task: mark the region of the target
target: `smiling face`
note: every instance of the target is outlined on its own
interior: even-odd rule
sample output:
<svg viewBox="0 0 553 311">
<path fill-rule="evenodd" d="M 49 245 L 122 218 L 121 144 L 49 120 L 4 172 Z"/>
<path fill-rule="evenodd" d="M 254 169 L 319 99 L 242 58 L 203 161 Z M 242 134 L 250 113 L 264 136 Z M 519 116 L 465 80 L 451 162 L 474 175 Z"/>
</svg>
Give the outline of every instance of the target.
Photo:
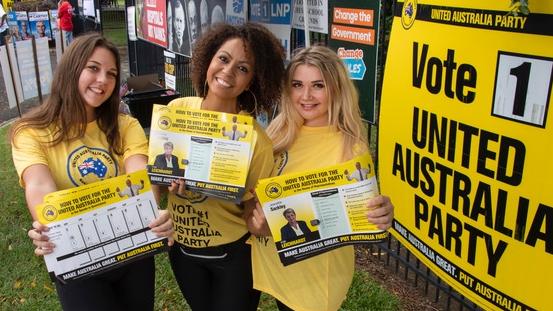
<svg viewBox="0 0 553 311">
<path fill-rule="evenodd" d="M 115 57 L 108 49 L 101 47 L 97 47 L 92 53 L 80 75 L 78 83 L 78 90 L 84 102 L 87 113 L 87 122 L 95 120 L 95 109 L 100 106 L 110 97 L 114 90 L 116 84 L 117 74 L 117 69 Z"/>
<path fill-rule="evenodd" d="M 171 156 L 173 151 L 173 146 L 169 144 L 165 144 L 164 147 L 164 154 L 167 156 Z"/>
<path fill-rule="evenodd" d="M 296 222 L 296 215 L 294 211 L 290 211 L 285 214 L 285 218 L 286 218 L 289 224 L 295 224 Z"/>
<path fill-rule="evenodd" d="M 329 98 L 325 82 L 319 69 L 315 66 L 302 64 L 297 67 L 293 74 L 290 87 L 291 89 L 291 97 L 294 107 L 302 117 L 306 126 L 316 127 L 327 126 L 329 122 L 328 118 Z"/>
<path fill-rule="evenodd" d="M 39 20 L 36 24 L 36 29 L 37 33 L 40 37 L 44 37 L 46 35 L 45 32 L 45 27 L 44 22 L 40 21 Z"/>
<path fill-rule="evenodd" d="M 207 82 L 209 87 L 207 97 L 217 100 L 226 105 L 236 105 L 231 108 L 236 109 L 237 101 L 238 96 L 249 87 L 254 75 L 254 61 L 245 49 L 243 40 L 238 38 L 233 38 L 224 42 L 214 55 L 207 70 Z"/>
</svg>

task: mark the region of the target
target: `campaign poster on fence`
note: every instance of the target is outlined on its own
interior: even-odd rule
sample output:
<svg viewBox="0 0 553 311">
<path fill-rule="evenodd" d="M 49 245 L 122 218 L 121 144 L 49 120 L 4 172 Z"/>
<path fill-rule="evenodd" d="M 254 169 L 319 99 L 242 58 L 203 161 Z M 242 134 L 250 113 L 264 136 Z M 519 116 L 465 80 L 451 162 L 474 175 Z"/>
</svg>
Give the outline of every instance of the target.
<svg viewBox="0 0 553 311">
<path fill-rule="evenodd" d="M 136 2 L 136 24 L 138 37 L 142 39 L 166 48 L 167 46 L 167 30 L 166 7 L 166 0 L 141 0 Z"/>
<path fill-rule="evenodd" d="M 32 38 L 32 35 L 30 31 L 29 22 L 28 16 L 26 11 L 15 11 L 17 21 L 19 28 L 19 32 L 22 40 L 28 40 Z"/>
<path fill-rule="evenodd" d="M 167 48 L 172 52 L 186 56 L 191 56 L 191 52 L 189 35 L 189 31 L 187 25 L 187 19 L 185 13 L 185 4 L 183 0 L 168 0 L 167 5 L 166 23 L 167 25 Z"/>
<path fill-rule="evenodd" d="M 36 48 L 36 57 L 40 83 L 42 95 L 50 94 L 52 81 L 53 79 L 53 74 L 50 54 L 49 52 L 48 41 L 44 38 L 39 40 L 35 40 Z"/>
<path fill-rule="evenodd" d="M 372 124 L 376 122 L 377 70 L 379 43 L 380 1 L 329 1 L 330 15 L 329 22 L 331 31 L 328 42 L 328 46 L 335 50 L 346 66 L 350 77 L 357 87 L 359 94 L 359 102 L 363 118 Z"/>
<path fill-rule="evenodd" d="M 12 10 L 14 1 L 12 0 L 3 0 L 2 3 L 3 8 L 6 12 Z"/>
<path fill-rule="evenodd" d="M 142 170 L 131 174 L 111 178 L 79 187 L 64 190 L 48 194 L 36 209 L 39 221 L 49 227 L 47 234 L 56 247 L 53 253 L 44 256 L 45 263 L 52 278 L 56 278 L 65 283 L 88 277 L 109 270 L 138 259 L 153 255 L 168 249 L 166 238 L 161 238 L 152 233 L 148 225 L 158 216 L 157 205 L 151 189 L 146 171 Z"/>
<path fill-rule="evenodd" d="M 19 26 L 17 21 L 16 12 L 14 11 L 11 11 L 7 12 L 7 22 L 9 29 L 8 35 L 11 37 L 5 41 L 9 42 L 8 43 L 12 41 L 20 41 L 22 40 L 21 35 L 19 30 Z"/>
<path fill-rule="evenodd" d="M 509 1 L 415 1 L 397 2 L 385 70 L 379 132 L 379 167 L 382 192 L 396 194 L 392 199 L 395 205 L 394 235 L 433 271 L 465 297 L 476 303 L 485 310 L 551 310 L 553 246 L 553 165 L 550 158 L 553 153 L 553 124 L 551 118 L 553 60 L 553 3 L 544 1 L 530 1 L 530 15 L 510 14 Z"/>
<path fill-rule="evenodd" d="M 173 53 L 169 51 L 165 50 L 164 53 L 164 68 L 165 86 L 166 88 L 174 90 L 176 89 L 176 55 Z"/>
<path fill-rule="evenodd" d="M 371 156 L 366 153 L 349 161 L 320 169 L 288 174 L 260 180 L 256 189 L 257 198 L 261 204 L 281 261 L 285 266 L 331 250 L 342 246 L 365 242 L 379 242 L 388 236 L 388 232 L 379 229 L 367 219 L 366 214 L 368 210 L 367 201 L 378 194 L 378 185 Z"/>
<path fill-rule="evenodd" d="M 128 40 L 131 41 L 137 41 L 137 30 L 135 20 L 136 19 L 135 12 L 136 9 L 135 6 L 128 6 L 126 9 L 127 15 L 126 13 L 127 19 L 127 28 Z"/>
<path fill-rule="evenodd" d="M 50 41 L 52 37 L 50 26 L 50 20 L 49 16 L 48 11 L 41 11 L 39 12 L 28 12 L 28 16 L 30 29 L 32 35 L 37 39 L 47 37 Z"/>
<path fill-rule="evenodd" d="M 96 17 L 95 10 L 94 0 L 83 0 L 83 9 L 82 11 L 84 16 Z"/>
<path fill-rule="evenodd" d="M 307 14 L 304 13 L 304 7 L 303 0 L 293 0 L 292 3 L 293 8 L 292 19 L 292 27 L 296 29 L 305 29 L 305 16 L 307 16 L 307 20 L 308 26 L 309 31 L 322 33 L 324 34 L 328 34 L 328 24 L 329 2 L 321 0 L 310 1 L 306 0 Z"/>
<path fill-rule="evenodd" d="M 58 21 L 57 23 L 58 15 L 58 10 L 56 9 L 49 11 L 50 21 L 51 28 L 52 32 L 52 36 L 56 41 L 58 29 Z"/>
<path fill-rule="evenodd" d="M 42 95 L 49 94 L 53 76 L 48 45 L 48 38 L 35 39 L 36 49 L 36 57 L 37 63 L 35 63 L 35 57 L 32 42 L 31 40 L 19 41 L 13 47 L 16 57 L 11 58 L 13 62 L 17 63 L 17 68 L 13 68 L 14 71 L 18 72 L 24 99 L 25 100 L 39 96 L 39 92 L 37 84 L 37 77 L 40 82 L 41 91 Z M 38 74 L 36 69 L 38 66 Z"/>
<path fill-rule="evenodd" d="M 38 91 L 35 66 L 35 59 L 33 53 L 33 46 L 32 41 L 28 40 L 29 41 L 24 41 L 18 42 L 14 47 L 17 56 L 14 58 L 17 62 L 17 67 L 19 71 L 19 77 L 21 80 L 21 88 L 23 91 L 23 101 L 38 96 Z"/>
<path fill-rule="evenodd" d="M 233 0 L 231 1 L 226 1 L 226 23 L 233 25 L 239 25 L 243 24 L 247 22 L 248 10 L 248 5 L 247 1 L 243 0 Z"/>
<path fill-rule="evenodd" d="M 250 21 L 254 22 L 261 23 L 271 31 L 280 41 L 285 51 L 287 60 L 289 60 L 291 49 L 290 45 L 291 23 L 291 17 L 292 13 L 291 6 L 291 0 L 250 0 Z"/>
</svg>

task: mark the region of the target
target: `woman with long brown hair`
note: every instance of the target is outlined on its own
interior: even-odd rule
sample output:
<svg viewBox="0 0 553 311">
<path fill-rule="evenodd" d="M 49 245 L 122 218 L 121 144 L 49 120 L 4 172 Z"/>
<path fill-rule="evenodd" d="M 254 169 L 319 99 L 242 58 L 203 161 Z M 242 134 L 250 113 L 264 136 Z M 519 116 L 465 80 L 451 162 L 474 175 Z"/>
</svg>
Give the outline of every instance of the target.
<svg viewBox="0 0 553 311">
<path fill-rule="evenodd" d="M 135 118 L 119 114 L 119 102 L 120 61 L 118 49 L 99 34 L 89 34 L 76 38 L 66 51 L 59 63 L 53 79 L 51 93 L 44 103 L 16 122 L 10 130 L 13 160 L 25 193 L 28 208 L 34 221 L 33 228 L 28 233 L 35 246 L 35 254 L 40 256 L 52 253 L 54 246 L 45 233 L 49 229 L 37 221 L 35 208 L 49 193 L 144 169 L 147 163 L 148 143 L 143 130 Z M 152 256 L 89 278 L 65 284 L 56 279 L 56 288 L 63 310 L 152 310 L 154 299 L 154 261 Z M 172 224 L 167 212 L 162 214 L 149 225 L 155 234 L 168 237 L 172 235 Z M 78 168 L 91 157 L 101 169 L 101 173 L 84 173 Z"/>
</svg>

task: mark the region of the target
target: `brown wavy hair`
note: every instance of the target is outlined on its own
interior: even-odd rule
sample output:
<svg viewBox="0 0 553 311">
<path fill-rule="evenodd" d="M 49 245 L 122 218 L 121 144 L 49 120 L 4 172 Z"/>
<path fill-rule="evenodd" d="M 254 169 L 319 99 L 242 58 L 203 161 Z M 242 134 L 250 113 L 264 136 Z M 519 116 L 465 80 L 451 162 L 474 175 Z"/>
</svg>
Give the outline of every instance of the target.
<svg viewBox="0 0 553 311">
<path fill-rule="evenodd" d="M 79 93 L 78 86 L 80 76 L 94 50 L 99 47 L 107 48 L 113 55 L 116 62 L 117 73 L 115 87 L 110 97 L 100 106 L 95 110 L 98 126 L 105 133 L 110 149 L 110 153 L 119 155 L 123 154 L 121 139 L 119 133 L 118 119 L 120 99 L 119 95 L 120 77 L 120 58 L 118 49 L 109 41 L 98 33 L 91 33 L 77 37 L 63 54 L 54 74 L 51 86 L 51 94 L 41 105 L 35 108 L 16 122 L 10 129 L 10 138 L 13 144 L 16 135 L 21 131 L 27 128 L 44 129 L 52 127 L 53 140 L 49 142 L 50 146 L 55 146 L 61 142 L 82 137 L 85 133 L 87 125 L 86 104 Z"/>
<path fill-rule="evenodd" d="M 253 78 L 249 89 L 255 96 L 246 91 L 238 96 L 239 109 L 256 114 L 255 99 L 257 100 L 257 108 L 262 108 L 269 112 L 280 100 L 284 70 L 284 50 L 278 39 L 262 25 L 254 23 L 248 23 L 236 26 L 225 24 L 219 24 L 213 27 L 197 40 L 192 56 L 192 70 L 191 74 L 192 82 L 198 96 L 206 97 L 208 89 L 206 81 L 208 68 L 214 56 L 218 50 L 226 41 L 239 37 L 244 43 L 247 55 L 253 56 L 255 61 Z"/>
</svg>

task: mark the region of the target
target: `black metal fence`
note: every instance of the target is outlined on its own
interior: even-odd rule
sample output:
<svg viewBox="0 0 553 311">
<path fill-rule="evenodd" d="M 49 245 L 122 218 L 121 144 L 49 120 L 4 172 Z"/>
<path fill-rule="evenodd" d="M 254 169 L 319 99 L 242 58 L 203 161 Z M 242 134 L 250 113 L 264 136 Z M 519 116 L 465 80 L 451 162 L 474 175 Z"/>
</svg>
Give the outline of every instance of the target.
<svg viewBox="0 0 553 311">
<path fill-rule="evenodd" d="M 398 276 L 402 277 L 404 281 L 411 284 L 427 297 L 439 305 L 445 310 L 461 310 L 481 311 L 482 309 L 459 293 L 450 286 L 445 283 L 398 241 L 391 235 L 384 243 L 366 245 L 368 249 L 367 254 L 373 257 L 387 267 L 389 271 L 394 273 Z"/>
</svg>

